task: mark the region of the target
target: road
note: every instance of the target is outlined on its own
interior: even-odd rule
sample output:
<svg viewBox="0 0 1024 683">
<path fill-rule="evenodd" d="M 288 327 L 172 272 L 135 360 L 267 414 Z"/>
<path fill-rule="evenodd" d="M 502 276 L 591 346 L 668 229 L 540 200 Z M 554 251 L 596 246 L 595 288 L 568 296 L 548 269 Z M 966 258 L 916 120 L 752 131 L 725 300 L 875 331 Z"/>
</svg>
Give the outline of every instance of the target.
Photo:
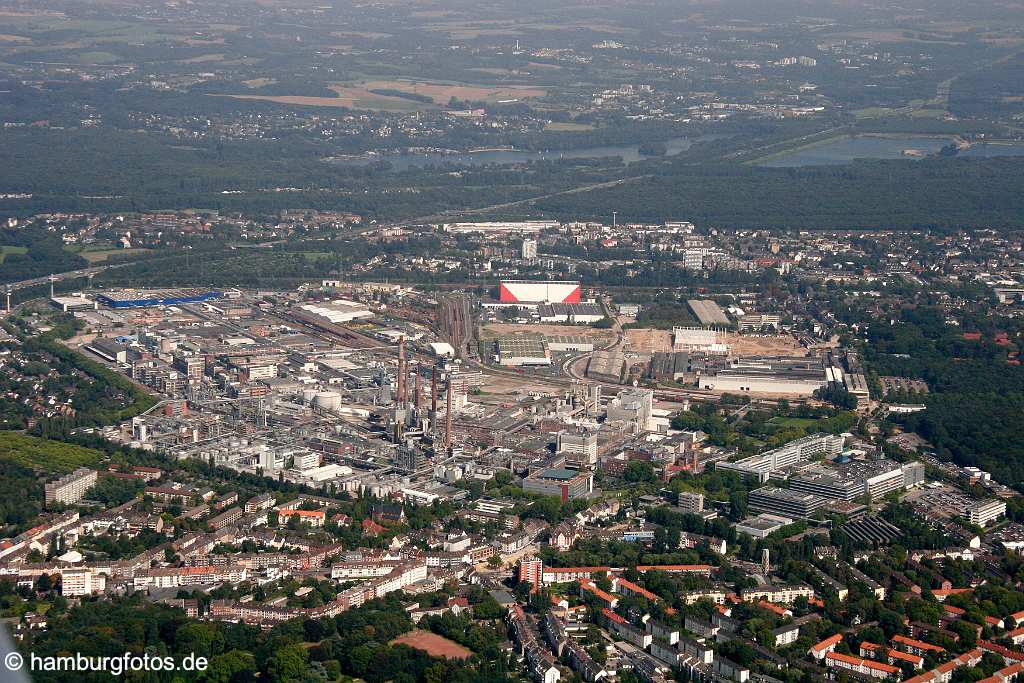
<svg viewBox="0 0 1024 683">
<path fill-rule="evenodd" d="M 51 276 L 57 281 L 79 278 L 97 274 L 109 268 L 122 267 L 129 264 L 123 263 L 104 266 L 92 267 L 50 275 L 5 284 L 12 292 L 22 289 L 46 284 L 50 282 Z"/>
<path fill-rule="evenodd" d="M 616 180 L 590 184 L 556 192 L 548 193 L 519 200 L 470 209 L 452 210 L 437 214 L 411 219 L 406 223 L 426 223 L 452 219 L 460 217 L 484 214 L 494 211 L 520 206 L 555 197 L 611 188 L 653 177 L 651 174 L 621 178 Z"/>
</svg>

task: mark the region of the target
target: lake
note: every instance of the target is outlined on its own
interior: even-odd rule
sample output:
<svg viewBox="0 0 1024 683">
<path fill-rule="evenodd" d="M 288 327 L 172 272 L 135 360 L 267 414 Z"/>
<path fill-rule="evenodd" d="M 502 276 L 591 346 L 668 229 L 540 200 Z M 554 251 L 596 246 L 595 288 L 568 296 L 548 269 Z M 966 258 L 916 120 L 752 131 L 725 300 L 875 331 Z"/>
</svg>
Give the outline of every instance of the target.
<svg viewBox="0 0 1024 683">
<path fill-rule="evenodd" d="M 972 143 L 970 148 L 960 153 L 958 156 L 969 157 L 1021 156 L 1024 155 L 1024 141 L 1010 141 L 1006 142 L 982 143 Z"/>
<path fill-rule="evenodd" d="M 405 153 L 366 157 L 333 159 L 334 164 L 360 166 L 381 161 L 390 162 L 393 170 L 402 171 L 414 167 L 423 167 L 450 164 L 464 166 L 478 166 L 492 164 L 514 164 L 546 160 L 600 158 L 617 157 L 626 164 L 654 157 L 642 155 L 639 151 L 639 145 L 611 145 L 560 151 L 493 150 L 452 154 L 434 153 L 411 154 Z M 697 142 L 714 139 L 718 136 L 700 136 L 695 138 L 679 137 L 665 141 L 667 156 L 672 156 L 688 149 Z"/>
<path fill-rule="evenodd" d="M 913 159 L 918 157 L 905 156 L 901 153 L 906 149 L 920 150 L 929 154 L 937 152 L 952 141 L 950 137 L 920 136 L 877 137 L 864 135 L 856 137 L 847 137 L 799 149 L 756 163 L 755 165 L 767 167 L 797 167 L 848 163 L 858 158 L 873 159 Z"/>
</svg>

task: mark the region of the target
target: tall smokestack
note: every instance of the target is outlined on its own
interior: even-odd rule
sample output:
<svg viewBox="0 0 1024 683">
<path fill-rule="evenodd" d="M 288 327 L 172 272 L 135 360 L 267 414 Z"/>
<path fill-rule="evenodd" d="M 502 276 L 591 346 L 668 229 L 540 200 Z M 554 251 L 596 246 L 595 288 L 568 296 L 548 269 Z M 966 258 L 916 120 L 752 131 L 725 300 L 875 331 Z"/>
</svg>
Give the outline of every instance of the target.
<svg viewBox="0 0 1024 683">
<path fill-rule="evenodd" d="M 406 398 L 405 386 L 406 382 L 405 361 L 404 334 L 399 340 L 397 379 L 397 402 L 400 404 L 405 402 Z"/>
<path fill-rule="evenodd" d="M 406 380 L 405 384 L 406 392 L 406 403 L 412 402 L 413 397 L 409 396 L 410 391 L 413 386 L 413 382 L 410 377 L 414 372 L 414 371 L 410 363 L 407 360 L 406 365 Z"/>
<path fill-rule="evenodd" d="M 420 374 L 417 367 L 414 377 L 415 377 L 414 392 L 413 401 L 414 407 L 417 411 L 420 409 L 421 397 L 421 389 Z"/>
<path fill-rule="evenodd" d="M 437 368 L 435 365 L 432 369 L 431 390 L 431 416 L 436 415 L 437 409 L 437 396 L 438 392 L 437 381 Z"/>
<path fill-rule="evenodd" d="M 447 404 L 446 408 L 447 412 L 446 419 L 445 444 L 446 450 L 451 448 L 452 442 L 452 414 L 453 392 L 453 383 L 449 380 L 447 387 Z"/>
</svg>

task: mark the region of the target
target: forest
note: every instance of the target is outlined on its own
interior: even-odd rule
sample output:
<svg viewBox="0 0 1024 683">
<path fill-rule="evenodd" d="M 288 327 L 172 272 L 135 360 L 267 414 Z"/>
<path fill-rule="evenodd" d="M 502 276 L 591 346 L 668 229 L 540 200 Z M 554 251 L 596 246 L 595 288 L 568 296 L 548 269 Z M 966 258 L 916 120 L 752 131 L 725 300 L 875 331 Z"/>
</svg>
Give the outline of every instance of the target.
<svg viewBox="0 0 1024 683">
<path fill-rule="evenodd" d="M 481 648 L 481 655 L 465 660 L 444 660 L 390 641 L 414 627 L 396 593 L 329 618 L 314 620 L 295 619 L 263 632 L 252 626 L 222 622 L 202 622 L 187 618 L 181 610 L 145 602 L 139 597 L 123 597 L 101 602 L 86 602 L 69 610 L 67 618 L 52 622 L 48 630 L 32 633 L 21 647 L 43 658 L 70 651 L 93 657 L 147 652 L 156 657 L 172 656 L 179 662 L 188 654 L 204 657 L 210 664 L 204 675 L 191 674 L 185 679 L 177 672 L 151 672 L 145 680 L 160 683 L 185 680 L 198 680 L 221 683 L 302 683 L 336 679 L 341 675 L 357 677 L 371 683 L 462 683 L 506 681 L 509 662 L 496 648 L 496 639 L 466 619 L 444 617 L 423 622 L 422 627 Z M 111 680 L 108 672 L 34 672 L 34 680 L 47 682 L 90 683 Z"/>
<path fill-rule="evenodd" d="M 676 157 L 650 160 L 627 167 L 616 159 L 547 161 L 512 167 L 478 167 L 454 173 L 447 167 L 392 172 L 386 162 L 361 167 L 328 163 L 329 149 L 296 140 L 204 143 L 185 150 L 157 136 L 115 131 L 100 135 L 93 131 L 20 130 L 7 135 L 5 146 L 13 162 L 0 169 L 0 184 L 12 191 L 31 193 L 32 197 L 4 200 L 0 215 L 25 215 L 45 211 L 130 211 L 201 207 L 225 211 L 270 212 L 292 207 L 351 211 L 386 221 L 398 221 L 534 198 L 528 209 L 512 207 L 495 211 L 490 217 L 541 217 L 574 220 L 605 218 L 616 210 L 622 220 L 658 222 L 684 216 L 698 224 L 727 227 L 831 228 L 1009 227 L 1018 225 L 1024 206 L 1024 160 L 1013 157 L 862 161 L 835 167 L 763 168 L 719 160 L 730 147 L 721 140 L 697 145 Z M 634 180 L 612 188 L 548 196 L 552 193 L 619 178 Z M 71 147 L 79 152 L 70 156 L 57 152 Z"/>
<path fill-rule="evenodd" d="M 896 325 L 878 324 L 871 326 L 867 346 L 867 358 L 874 372 L 880 375 L 898 375 L 923 379 L 928 383 L 929 393 L 920 398 L 928 406 L 926 411 L 909 415 L 901 420 L 903 426 L 918 433 L 935 447 L 939 458 L 963 465 L 973 465 L 989 471 L 999 480 L 1011 485 L 1024 481 L 1024 436 L 1020 428 L 1020 416 L 1024 410 L 1024 366 L 1010 362 L 1008 354 L 1017 347 L 995 343 L 995 331 L 1006 331 L 1010 339 L 1019 339 L 1020 321 L 989 317 L 966 319 L 960 327 L 947 325 L 941 309 L 923 307 L 905 311 Z M 964 331 L 981 331 L 980 340 L 967 339 Z"/>
</svg>

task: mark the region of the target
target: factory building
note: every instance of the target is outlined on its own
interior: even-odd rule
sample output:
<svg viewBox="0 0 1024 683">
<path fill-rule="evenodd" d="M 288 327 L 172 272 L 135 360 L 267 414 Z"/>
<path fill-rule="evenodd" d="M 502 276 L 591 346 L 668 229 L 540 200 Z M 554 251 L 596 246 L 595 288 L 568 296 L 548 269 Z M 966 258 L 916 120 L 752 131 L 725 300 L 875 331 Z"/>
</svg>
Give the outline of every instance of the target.
<svg viewBox="0 0 1024 683">
<path fill-rule="evenodd" d="M 653 390 L 638 388 L 624 390 L 608 403 L 606 419 L 608 423 L 625 422 L 633 424 L 637 431 L 644 431 L 649 429 L 649 425 L 653 412 Z"/>
<path fill-rule="evenodd" d="M 576 466 L 596 466 L 598 450 L 598 438 L 596 432 L 584 431 L 572 431 L 564 430 L 557 433 L 556 441 L 556 453 L 565 455 L 567 463 Z"/>
<path fill-rule="evenodd" d="M 674 327 L 672 331 L 673 351 L 680 352 L 698 353 L 723 356 L 728 354 L 729 348 L 726 342 L 726 335 L 719 331 L 694 327 Z"/>
<path fill-rule="evenodd" d="M 783 395 L 808 396 L 827 385 L 827 377 L 821 361 L 816 359 L 752 359 L 736 360 L 726 369 L 700 379 L 701 387 L 708 390 L 727 392 L 779 394 Z"/>
</svg>

